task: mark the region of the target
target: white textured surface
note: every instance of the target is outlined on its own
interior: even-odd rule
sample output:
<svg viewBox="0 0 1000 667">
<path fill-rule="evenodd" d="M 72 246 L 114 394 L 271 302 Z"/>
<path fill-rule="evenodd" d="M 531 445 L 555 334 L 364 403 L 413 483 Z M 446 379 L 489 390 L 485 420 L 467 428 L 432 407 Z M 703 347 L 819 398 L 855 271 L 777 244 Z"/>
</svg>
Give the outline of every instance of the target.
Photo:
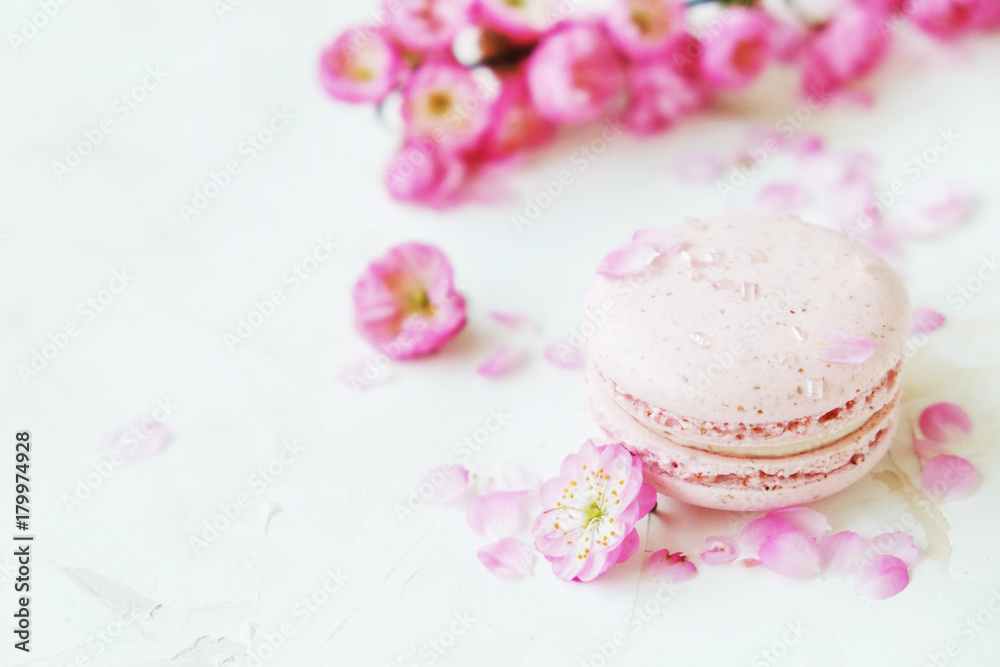
<svg viewBox="0 0 1000 667">
<path fill-rule="evenodd" d="M 370 16 L 369 3 L 245 0 L 220 20 L 209 0 L 68 2 L 19 52 L 0 48 L 0 174 L 3 214 L 0 218 L 0 437 L 8 444 L 16 430 L 31 429 L 34 437 L 34 651 L 16 654 L 5 631 L 0 664 L 185 665 L 248 664 L 243 652 L 285 628 L 291 635 L 267 665 L 559 665 L 600 664 L 602 645 L 621 639 L 613 664 L 769 665 L 761 652 L 789 637 L 780 665 L 922 665 L 953 641 L 958 654 L 947 665 L 991 665 L 998 656 L 1000 572 L 997 508 L 1000 282 L 992 279 L 969 302 L 954 295 L 1000 247 L 996 171 L 1000 39 L 969 42 L 965 56 L 910 41 L 872 84 L 881 102 L 873 112 L 837 105 L 806 121 L 835 147 L 875 151 L 886 185 L 948 125 L 960 136 L 913 188 L 958 178 L 987 195 L 972 223 L 936 241 L 910 244 L 900 263 L 915 304 L 942 308 L 951 322 L 913 357 L 905 373 L 908 425 L 930 401 L 952 400 L 966 405 L 976 424 L 975 436 L 962 450 L 982 472 L 975 496 L 942 508 L 949 530 L 930 518 L 932 555 L 915 566 L 912 585 L 897 598 L 876 603 L 855 597 L 846 581 L 791 582 L 763 570 L 710 569 L 661 599 L 635 559 L 590 586 L 555 581 L 541 562 L 530 579 L 508 584 L 493 579 L 474 558 L 480 542 L 465 526 L 462 510 L 422 505 L 402 521 L 396 516 L 427 470 L 451 458 L 478 470 L 498 461 L 517 460 L 545 477 L 583 437 L 581 376 L 543 363 L 540 349 L 577 326 L 581 300 L 599 258 L 634 230 L 686 215 L 717 215 L 727 210 L 712 187 L 682 185 L 668 175 L 673 161 L 690 150 L 730 151 L 743 136 L 748 116 L 773 127 L 791 100 L 767 91 L 791 80 L 775 74 L 746 102 L 731 101 L 669 136 L 640 143 L 624 136 L 593 161 L 574 162 L 574 152 L 597 131 L 581 130 L 513 177 L 510 202 L 442 215 L 397 206 L 385 198 L 379 176 L 392 142 L 368 109 L 340 107 L 323 98 L 314 79 L 314 56 L 341 26 Z M 471 304 L 471 325 L 442 356 L 432 361 L 392 366 L 377 385 L 358 396 L 334 378 L 340 368 L 372 353 L 350 329 L 349 287 L 369 258 L 407 238 L 437 243 L 448 253 Z M 870 478 L 822 504 L 834 527 L 869 534 L 911 523 L 921 545 L 928 543 L 912 493 Z M 166 424 L 175 437 L 161 454 L 120 466 L 71 514 L 61 500 L 106 459 L 99 446 L 117 427 L 150 414 L 166 398 L 176 404 Z M 661 513 L 641 526 L 642 552 L 666 547 L 694 552 L 705 535 L 731 532 L 740 523 L 724 514 L 661 502 Z M 572 183 L 535 223 L 516 234 L 510 218 L 562 170 L 571 170 Z M 496 382 L 475 376 L 474 369 L 500 341 L 523 346 L 530 354 L 522 369 Z M 177 209 L 230 160 L 242 170 L 203 213 L 184 225 Z M 61 183 L 50 165 L 106 117 L 114 131 Z M 250 503 L 227 531 L 196 556 L 187 540 L 242 493 Z M 71 321 L 80 326 L 78 335 L 26 386 L 16 370 Z M 283 301 L 247 342 L 230 353 L 223 337 L 276 289 Z M 301 285 L 285 275 L 329 234 L 341 248 Z M 244 140 L 268 125 L 276 107 L 294 113 L 294 121 L 251 161 Z M 115 103 L 158 65 L 168 76 L 124 119 Z M 487 316 L 492 309 L 528 313 L 541 332 L 511 335 Z M 134 279 L 91 319 L 87 305 L 123 267 Z M 10 0 L 0 14 L 5 36 L 39 9 L 33 0 Z M 290 438 L 304 448 L 271 483 L 256 471 L 277 458 Z M 509 418 L 480 448 L 463 445 L 499 407 Z M 12 614 L 11 556 L 0 556 L 0 613 Z M 11 505 L 11 445 L 0 456 L 2 508 Z M 348 578 L 322 605 L 304 606 L 302 598 L 336 586 L 340 574 Z M 907 475 L 917 470 L 904 447 L 891 457 Z M 121 621 L 113 602 L 133 609 Z"/>
</svg>

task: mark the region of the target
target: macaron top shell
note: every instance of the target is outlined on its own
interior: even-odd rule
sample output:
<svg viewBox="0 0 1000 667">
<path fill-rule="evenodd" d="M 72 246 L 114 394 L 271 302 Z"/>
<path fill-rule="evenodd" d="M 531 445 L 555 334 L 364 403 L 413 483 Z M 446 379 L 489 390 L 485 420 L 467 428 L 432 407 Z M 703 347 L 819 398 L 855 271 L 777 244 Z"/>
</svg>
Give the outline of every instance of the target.
<svg viewBox="0 0 1000 667">
<path fill-rule="evenodd" d="M 614 279 L 598 276 L 587 295 L 585 317 L 596 325 L 588 343 L 589 362 L 616 393 L 639 398 L 646 403 L 693 420 L 763 425 L 826 414 L 877 388 L 901 360 L 910 329 L 910 306 L 907 293 L 893 268 L 871 250 L 842 233 L 806 223 L 795 217 L 743 217 L 689 221 L 673 230 L 683 250 L 662 255 L 635 276 Z M 861 363 L 838 363 L 819 358 L 830 354 L 815 344 L 831 334 L 861 337 L 874 343 L 874 353 Z"/>
</svg>

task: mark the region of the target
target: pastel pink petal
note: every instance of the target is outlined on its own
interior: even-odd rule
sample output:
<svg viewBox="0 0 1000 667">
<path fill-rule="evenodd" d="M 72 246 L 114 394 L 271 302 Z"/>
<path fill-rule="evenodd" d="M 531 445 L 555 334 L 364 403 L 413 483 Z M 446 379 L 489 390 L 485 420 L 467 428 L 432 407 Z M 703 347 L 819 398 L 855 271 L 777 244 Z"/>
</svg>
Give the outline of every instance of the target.
<svg viewBox="0 0 1000 667">
<path fill-rule="evenodd" d="M 643 483 L 640 488 L 637 498 L 638 508 L 638 513 L 637 518 L 641 518 L 649 514 L 656 505 L 658 500 L 656 490 L 649 484 Z"/>
<path fill-rule="evenodd" d="M 502 578 L 517 578 L 531 573 L 536 556 L 534 549 L 517 538 L 508 537 L 491 544 L 477 551 L 477 556 L 481 563 L 493 574 Z"/>
<path fill-rule="evenodd" d="M 584 368 L 586 363 L 586 354 L 584 348 L 574 346 L 566 342 L 561 341 L 552 344 L 546 347 L 543 354 L 544 358 L 555 366 L 568 370 L 576 370 Z"/>
<path fill-rule="evenodd" d="M 644 242 L 632 242 L 616 249 L 603 259 L 597 270 L 597 274 L 608 278 L 619 279 L 630 277 L 638 273 L 651 264 L 660 253 L 652 246 Z"/>
<path fill-rule="evenodd" d="M 920 429 L 925 438 L 941 443 L 949 443 L 969 435 L 972 429 L 971 420 L 966 412 L 959 406 L 952 403 L 940 402 L 927 407 L 922 412 L 919 419 Z"/>
<path fill-rule="evenodd" d="M 737 563 L 743 565 L 750 566 L 759 565 L 759 551 L 761 547 L 770 536 L 780 533 L 797 531 L 794 526 L 780 518 L 764 516 L 751 522 L 741 531 L 737 543 Z"/>
<path fill-rule="evenodd" d="M 798 210 L 806 206 L 810 200 L 809 194 L 798 184 L 790 183 L 774 183 L 763 188 L 758 195 L 757 200 L 758 205 L 767 211 L 778 212 L 786 212 Z"/>
<path fill-rule="evenodd" d="M 709 153 L 691 153 L 676 161 L 672 166 L 671 171 L 676 178 L 688 183 L 706 183 L 714 181 L 724 172 L 725 164 L 721 159 Z"/>
<path fill-rule="evenodd" d="M 165 450 L 172 440 L 172 433 L 164 424 L 150 416 L 149 418 L 137 420 L 118 429 L 109 439 L 105 447 L 119 453 L 125 462 L 137 462 L 153 457 Z"/>
<path fill-rule="evenodd" d="M 925 307 L 918 307 L 913 310 L 911 334 L 928 334 L 940 329 L 946 320 L 945 315 L 934 309 Z"/>
<path fill-rule="evenodd" d="M 821 569 L 826 576 L 834 577 L 843 576 L 851 573 L 856 569 L 857 563 L 864 549 L 865 542 L 856 532 L 844 531 L 818 539 L 817 543 L 820 559 Z"/>
<path fill-rule="evenodd" d="M 690 562 L 680 553 L 670 554 L 668 550 L 664 549 L 654 552 L 647 560 L 644 569 L 648 576 L 655 580 L 676 584 L 688 580 L 697 574 L 697 569 L 694 563 Z"/>
<path fill-rule="evenodd" d="M 521 355 L 520 351 L 509 347 L 498 347 L 477 370 L 477 374 L 487 377 L 495 378 L 504 375 L 515 367 L 521 359 Z"/>
<path fill-rule="evenodd" d="M 762 564 L 769 569 L 779 574 L 798 579 L 808 579 L 820 573 L 820 556 L 816 540 L 807 534 L 797 531 L 784 532 L 771 535 L 760 548 L 759 557 Z"/>
<path fill-rule="evenodd" d="M 707 549 L 699 554 L 703 562 L 709 565 L 717 565 L 731 563 L 736 559 L 737 555 L 733 538 L 725 537 L 713 536 L 707 538 L 706 543 Z"/>
<path fill-rule="evenodd" d="M 634 555 L 638 549 L 640 543 L 640 539 L 637 530 L 632 529 L 618 547 L 609 552 L 609 558 L 613 564 L 621 563 L 626 561 Z"/>
<path fill-rule="evenodd" d="M 788 507 L 769 512 L 766 516 L 780 519 L 787 522 L 797 529 L 813 537 L 817 537 L 831 530 L 827 517 L 818 511 L 803 507 Z"/>
<path fill-rule="evenodd" d="M 909 573 L 905 563 L 895 556 L 883 555 L 874 558 L 859 569 L 855 579 L 855 588 L 858 593 L 866 597 L 874 599 L 885 599 L 900 593 L 909 584 Z"/>
<path fill-rule="evenodd" d="M 436 490 L 427 500 L 432 503 L 447 503 L 465 494 L 469 486 L 469 471 L 463 467 L 450 463 L 446 463 L 430 471 L 424 476 L 424 481 L 431 484 Z"/>
<path fill-rule="evenodd" d="M 962 457 L 949 455 L 938 455 L 926 461 L 921 475 L 921 479 L 924 490 L 932 499 L 944 501 L 958 499 L 968 495 L 977 482 L 978 475 L 972 464 Z"/>
<path fill-rule="evenodd" d="M 498 491 L 475 497 L 467 506 L 467 521 L 470 527 L 479 536 L 491 541 L 495 541 L 522 531 L 528 524 L 527 506 L 530 501 L 530 491 L 516 492 Z"/>
<path fill-rule="evenodd" d="M 541 481 L 536 473 L 517 463 L 499 463 L 492 466 L 487 474 L 482 475 L 482 480 L 479 486 L 480 493 L 490 493 L 496 491 L 509 491 L 513 492 L 535 490 L 540 487 Z"/>
<path fill-rule="evenodd" d="M 894 531 L 881 534 L 873 538 L 865 540 L 866 550 L 869 554 L 884 555 L 889 555 L 900 559 L 908 566 L 915 564 L 919 555 L 919 551 L 911 535 L 901 531 Z"/>
<path fill-rule="evenodd" d="M 523 315 L 493 311 L 489 314 L 493 319 L 504 326 L 514 330 L 531 327 L 532 324 L 530 319 Z"/>
<path fill-rule="evenodd" d="M 922 462 L 935 456 L 947 453 L 946 447 L 946 443 L 941 443 L 926 439 L 916 438 L 913 443 L 914 451 L 917 456 Z"/>
<path fill-rule="evenodd" d="M 874 355 L 876 348 L 875 342 L 861 336 L 857 336 L 834 330 L 821 330 L 811 333 L 807 344 L 811 353 L 815 358 L 832 363 L 855 364 L 862 364 Z"/>
<path fill-rule="evenodd" d="M 565 574 L 575 570 L 576 574 L 572 577 L 560 576 L 581 582 L 587 582 L 592 581 L 610 569 L 619 562 L 617 559 L 622 551 L 623 544 L 610 551 L 593 554 L 586 559 L 582 567 L 573 566 L 572 568 L 560 570 Z M 575 555 L 566 558 L 563 560 L 578 560 Z M 638 538 L 636 535 L 635 548 L 632 553 L 638 548 Z"/>
<path fill-rule="evenodd" d="M 635 232 L 632 239 L 632 243 L 642 243 L 652 248 L 661 255 L 666 256 L 671 256 L 679 253 L 683 250 L 684 244 L 673 230 L 662 230 L 640 229 Z"/>
</svg>

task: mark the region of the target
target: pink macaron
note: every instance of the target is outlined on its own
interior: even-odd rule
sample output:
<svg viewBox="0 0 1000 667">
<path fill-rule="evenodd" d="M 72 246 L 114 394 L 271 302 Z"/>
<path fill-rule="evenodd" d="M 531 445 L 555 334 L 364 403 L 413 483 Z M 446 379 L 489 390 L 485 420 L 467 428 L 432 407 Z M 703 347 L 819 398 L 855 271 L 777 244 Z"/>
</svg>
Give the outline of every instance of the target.
<svg viewBox="0 0 1000 667">
<path fill-rule="evenodd" d="M 645 478 L 663 494 L 698 505 L 731 510 L 761 510 L 810 502 L 839 491 L 864 476 L 887 451 L 898 423 L 900 407 L 899 373 L 910 324 L 909 297 L 894 270 L 874 252 L 844 234 L 789 217 L 734 217 L 708 221 L 694 220 L 662 232 L 643 231 L 604 262 L 586 300 L 589 321 L 596 323 L 589 338 L 587 378 L 589 411 L 600 441 L 622 443 L 644 461 Z"/>
</svg>

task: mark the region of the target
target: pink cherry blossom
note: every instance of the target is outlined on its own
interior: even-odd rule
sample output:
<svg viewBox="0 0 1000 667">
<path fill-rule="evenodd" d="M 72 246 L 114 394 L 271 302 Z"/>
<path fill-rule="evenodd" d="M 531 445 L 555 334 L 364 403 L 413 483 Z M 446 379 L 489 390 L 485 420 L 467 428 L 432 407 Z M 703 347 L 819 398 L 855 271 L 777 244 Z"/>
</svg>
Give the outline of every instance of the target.
<svg viewBox="0 0 1000 667">
<path fill-rule="evenodd" d="M 464 298 L 456 290 L 453 283 L 453 270 L 446 256 L 438 248 L 418 243 L 407 243 L 391 248 L 386 255 L 370 264 L 354 286 L 355 326 L 364 338 L 391 358 L 408 359 L 432 354 L 440 349 L 462 329 L 466 322 L 466 306 Z"/>
<path fill-rule="evenodd" d="M 494 160 L 507 157 L 526 150 L 540 147 L 549 142 L 555 135 L 556 125 L 539 114 L 531 99 L 526 78 L 520 74 L 509 74 L 501 77 L 501 87 L 499 96 L 492 108 L 492 119 L 483 139 L 481 147 L 485 159 Z"/>
<path fill-rule="evenodd" d="M 874 342 L 862 336 L 858 336 L 835 330 L 819 330 L 809 334 L 806 343 L 806 347 L 812 356 L 823 361 L 846 364 L 862 364 L 873 356 L 876 350 L 876 346 Z"/>
<path fill-rule="evenodd" d="M 543 509 L 534 524 L 535 547 L 552 563 L 554 573 L 560 578 L 591 581 L 617 563 L 629 558 L 638 547 L 639 539 L 634 525 L 655 506 L 656 494 L 652 487 L 642 481 L 642 460 L 633 457 L 621 444 L 611 444 L 597 447 L 590 441 L 586 441 L 578 453 L 567 456 L 563 462 L 559 476 L 542 484 L 540 495 Z"/>
<path fill-rule="evenodd" d="M 490 124 L 493 92 L 478 83 L 469 70 L 454 64 L 436 63 L 422 66 L 409 80 L 404 91 L 403 116 L 407 126 L 407 135 L 410 140 L 432 141 L 446 151 L 457 151 L 470 148 L 478 141 Z"/>
<path fill-rule="evenodd" d="M 889 42 L 888 33 L 884 25 L 885 17 L 883 11 L 857 0 L 849 0 L 836 12 L 832 18 L 805 48 L 803 71 L 805 92 L 823 100 L 847 84 L 870 73 L 884 58 L 888 51 Z"/>
<path fill-rule="evenodd" d="M 432 54 L 449 50 L 452 42 L 460 29 L 467 21 L 471 0 L 383 0 L 383 10 L 391 17 L 388 24 L 395 39 L 407 48 L 423 54 Z"/>
<path fill-rule="evenodd" d="M 625 90 L 625 69 L 623 60 L 600 28 L 591 24 L 580 23 L 568 25 L 546 36 L 531 56 L 527 65 L 527 78 L 532 99 L 541 116 L 556 122 L 567 123 L 583 123 L 596 120 L 616 110 L 623 102 Z"/>
<path fill-rule="evenodd" d="M 807 579 L 819 574 L 821 567 L 820 553 L 816 541 L 812 536 L 797 530 L 776 533 L 769 536 L 761 546 L 759 552 L 759 559 L 765 567 L 779 574 L 798 579 Z"/>
<path fill-rule="evenodd" d="M 537 40 L 552 27 L 558 15 L 558 0 L 477 0 L 475 10 L 479 23 L 500 33 L 516 42 L 531 42 Z"/>
<path fill-rule="evenodd" d="M 922 433 L 926 438 L 939 443 L 950 443 L 963 439 L 971 433 L 972 427 L 971 420 L 966 411 L 956 404 L 945 402 L 939 402 L 929 406 L 922 411 L 918 422 Z"/>
<path fill-rule="evenodd" d="M 909 3 L 907 12 L 913 22 L 922 30 L 937 37 L 945 39 L 953 39 L 972 32 L 994 28 L 1000 23 L 1000 8 L 995 0 L 922 0 Z"/>
<path fill-rule="evenodd" d="M 655 552 L 648 557 L 645 566 L 645 572 L 652 578 L 656 580 L 674 584 L 688 580 L 697 574 L 697 569 L 694 563 L 688 561 L 685 555 L 679 552 L 671 554 L 668 550 L 664 549 Z"/>
<path fill-rule="evenodd" d="M 885 599 L 893 596 L 905 589 L 909 582 L 909 574 L 906 564 L 894 556 L 883 555 L 876 557 L 859 569 L 855 579 L 855 587 L 857 592 L 862 595 L 873 599 Z"/>
<path fill-rule="evenodd" d="M 481 563 L 493 574 L 502 578 L 517 578 L 531 573 L 535 559 L 535 551 L 528 545 L 515 537 L 506 537 L 479 550 L 477 556 Z"/>
<path fill-rule="evenodd" d="M 445 153 L 430 141 L 406 143 L 389 162 L 385 175 L 385 181 L 391 196 L 398 201 L 418 203 L 440 209 L 448 208 L 459 203 L 469 172 L 467 166 L 460 157 Z"/>
<path fill-rule="evenodd" d="M 609 36 L 618 48 L 634 59 L 640 59 L 661 55 L 671 50 L 685 33 L 685 4 L 680 0 L 615 0 L 606 18 L 606 25 Z"/>
<path fill-rule="evenodd" d="M 760 75 L 770 56 L 770 40 L 769 35 L 772 23 L 766 13 L 739 7 L 729 7 L 726 11 L 731 20 L 720 22 L 718 29 L 705 40 L 701 61 L 701 70 L 704 77 L 710 84 L 720 89 L 737 90 L 746 87 Z"/>
<path fill-rule="evenodd" d="M 645 135 L 663 131 L 685 117 L 704 107 L 708 99 L 708 92 L 698 81 L 681 73 L 671 62 L 655 60 L 629 64 L 628 70 L 628 84 L 631 97 L 624 114 L 624 122 L 633 133 Z"/>
<path fill-rule="evenodd" d="M 372 33 L 365 32 L 362 28 L 356 26 L 338 37 L 333 44 L 322 52 L 319 63 L 320 82 L 328 94 L 341 101 L 353 103 L 380 102 L 398 85 L 402 69 L 402 61 L 396 48 L 380 31 Z"/>
<path fill-rule="evenodd" d="M 921 475 L 921 482 L 926 493 L 932 498 L 938 500 L 950 500 L 959 499 L 968 495 L 977 482 L 978 475 L 972 464 L 967 460 L 961 457 L 952 455 L 939 455 L 926 460 Z"/>
<path fill-rule="evenodd" d="M 496 491 L 477 496 L 468 504 L 466 514 L 468 524 L 477 535 L 489 540 L 498 540 L 521 532 L 528 524 L 530 518 L 528 514 L 529 508 L 533 503 L 533 493 L 529 491 Z"/>
</svg>

